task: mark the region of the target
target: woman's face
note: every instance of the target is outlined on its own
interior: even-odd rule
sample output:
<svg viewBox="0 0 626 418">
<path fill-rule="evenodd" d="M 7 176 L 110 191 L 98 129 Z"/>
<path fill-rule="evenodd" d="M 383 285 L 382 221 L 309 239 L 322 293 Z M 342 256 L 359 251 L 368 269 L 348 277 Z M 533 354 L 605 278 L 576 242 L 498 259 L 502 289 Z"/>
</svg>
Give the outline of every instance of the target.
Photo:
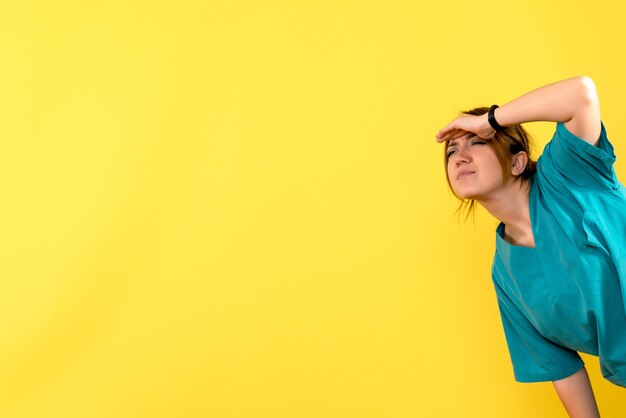
<svg viewBox="0 0 626 418">
<path fill-rule="evenodd" d="M 481 138 L 471 133 L 451 141 L 447 144 L 446 153 L 448 159 L 447 170 L 451 186 L 456 195 L 462 199 L 487 200 L 492 193 L 501 189 L 504 185 L 503 170 L 494 150 L 487 140 Z"/>
</svg>

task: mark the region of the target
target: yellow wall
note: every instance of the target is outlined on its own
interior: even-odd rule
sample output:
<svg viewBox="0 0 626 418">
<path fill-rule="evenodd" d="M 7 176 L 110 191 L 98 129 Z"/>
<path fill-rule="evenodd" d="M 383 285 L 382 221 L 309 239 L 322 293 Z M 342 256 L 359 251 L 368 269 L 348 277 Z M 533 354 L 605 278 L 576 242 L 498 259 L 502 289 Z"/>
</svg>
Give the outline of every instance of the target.
<svg viewBox="0 0 626 418">
<path fill-rule="evenodd" d="M 490 276 L 496 222 L 480 211 L 475 222 L 459 223 L 454 214 L 457 203 L 446 186 L 436 134 L 459 110 L 479 105 L 502 104 L 538 86 L 579 74 L 592 76 L 600 94 L 603 120 L 616 149 L 618 174 L 626 179 L 626 138 L 623 24 L 626 8 L 615 0 L 588 1 L 381 1 L 375 2 L 299 1 L 3 1 L 0 5 L 0 355 L 0 416 L 12 418 L 101 418 L 169 417 L 254 418 L 557 417 L 566 415 L 550 383 L 515 383 Z M 626 392 L 602 378 L 595 357 L 584 356 L 604 418 L 625 416 Z M 528 124 L 540 150 L 555 129 L 553 123 Z"/>
</svg>

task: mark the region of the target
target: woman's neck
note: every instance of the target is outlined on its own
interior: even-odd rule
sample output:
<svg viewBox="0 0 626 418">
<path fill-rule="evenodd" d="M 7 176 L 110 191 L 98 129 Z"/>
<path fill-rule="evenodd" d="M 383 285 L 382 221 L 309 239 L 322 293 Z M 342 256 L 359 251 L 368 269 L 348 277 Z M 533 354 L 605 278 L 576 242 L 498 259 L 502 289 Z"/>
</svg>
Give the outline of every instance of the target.
<svg viewBox="0 0 626 418">
<path fill-rule="evenodd" d="M 482 199 L 478 201 L 490 214 L 502 222 L 505 226 L 505 240 L 515 245 L 531 247 L 535 247 L 534 238 L 530 218 L 529 205 L 530 181 L 525 181 L 520 188 L 519 182 L 512 182 L 498 193 L 486 199 Z"/>
</svg>

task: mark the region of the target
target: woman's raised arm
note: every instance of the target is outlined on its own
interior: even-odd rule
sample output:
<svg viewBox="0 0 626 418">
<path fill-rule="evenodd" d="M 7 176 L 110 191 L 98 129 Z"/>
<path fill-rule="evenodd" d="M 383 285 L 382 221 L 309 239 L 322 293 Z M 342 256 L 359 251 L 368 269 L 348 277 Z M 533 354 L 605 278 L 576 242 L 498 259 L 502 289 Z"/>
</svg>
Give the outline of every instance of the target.
<svg viewBox="0 0 626 418">
<path fill-rule="evenodd" d="M 494 113 L 495 118 L 499 125 L 507 126 L 534 121 L 544 121 L 563 122 L 570 132 L 593 145 L 597 144 L 601 131 L 599 102 L 597 92 L 593 80 L 586 76 L 579 76 L 549 84 L 531 91 L 497 108 Z M 439 132 L 436 137 L 439 142 L 460 137 L 469 132 L 475 133 L 483 138 L 493 136 L 494 131 L 489 125 L 486 114 L 481 116 L 462 115 L 454 120 Z"/>
</svg>

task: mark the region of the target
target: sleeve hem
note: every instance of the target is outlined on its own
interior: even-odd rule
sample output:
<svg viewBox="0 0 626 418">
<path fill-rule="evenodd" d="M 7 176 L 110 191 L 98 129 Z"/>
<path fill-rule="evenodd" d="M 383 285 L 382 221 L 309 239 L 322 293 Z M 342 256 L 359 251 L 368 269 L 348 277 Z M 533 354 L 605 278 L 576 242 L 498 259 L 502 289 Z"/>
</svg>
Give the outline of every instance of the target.
<svg viewBox="0 0 626 418">
<path fill-rule="evenodd" d="M 560 380 L 570 376 L 582 369 L 585 365 L 581 358 L 579 363 L 573 368 L 562 369 L 558 371 L 550 373 L 522 374 L 515 373 L 515 380 L 520 383 L 528 383 L 543 382 Z"/>
<path fill-rule="evenodd" d="M 623 369 L 622 369 L 618 372 L 611 375 L 603 375 L 607 380 L 616 385 L 626 388 L 626 368 L 625 368 Z"/>
<path fill-rule="evenodd" d="M 604 161 L 613 163 L 616 158 L 613 146 L 608 139 L 605 127 L 601 120 L 601 131 L 597 147 L 593 145 L 569 131 L 563 122 L 557 122 L 557 130 L 559 130 L 564 140 L 571 146 L 581 151 L 592 155 Z"/>
</svg>

